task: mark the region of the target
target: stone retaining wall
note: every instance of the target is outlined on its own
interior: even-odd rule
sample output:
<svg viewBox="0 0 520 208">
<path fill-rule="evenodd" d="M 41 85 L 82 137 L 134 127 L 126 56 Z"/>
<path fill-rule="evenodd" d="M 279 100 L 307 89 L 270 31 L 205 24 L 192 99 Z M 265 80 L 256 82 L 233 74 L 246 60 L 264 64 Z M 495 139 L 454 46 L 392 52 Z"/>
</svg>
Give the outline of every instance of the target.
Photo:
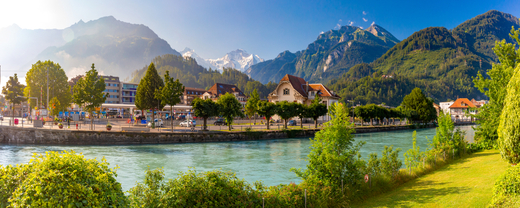
<svg viewBox="0 0 520 208">
<path fill-rule="evenodd" d="M 0 144 L 9 144 L 20 145 L 24 144 L 43 145 L 120 145 L 143 144 L 162 144 L 185 143 L 219 142 L 232 141 L 244 141 L 261 140 L 285 138 L 290 138 L 313 137 L 318 130 L 313 129 L 301 130 L 280 130 L 260 132 L 222 132 L 168 133 L 150 133 L 103 131 L 60 130 L 56 129 L 22 128 L 16 127 L 0 126 Z M 390 126 L 388 127 L 357 127 L 355 132 L 360 133 L 388 131 L 410 129 L 410 126 Z"/>
</svg>

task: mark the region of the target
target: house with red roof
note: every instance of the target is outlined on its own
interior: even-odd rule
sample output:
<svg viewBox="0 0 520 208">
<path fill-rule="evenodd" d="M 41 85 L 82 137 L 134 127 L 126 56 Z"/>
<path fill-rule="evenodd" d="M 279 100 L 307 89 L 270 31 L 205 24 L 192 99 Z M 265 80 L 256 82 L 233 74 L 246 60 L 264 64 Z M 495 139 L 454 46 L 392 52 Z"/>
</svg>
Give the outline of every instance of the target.
<svg viewBox="0 0 520 208">
<path fill-rule="evenodd" d="M 268 95 L 268 101 L 276 103 L 282 101 L 295 102 L 310 105 L 315 97 L 318 96 L 322 99 L 322 103 L 328 107 L 335 103 L 339 101 L 340 97 L 331 90 L 322 84 L 310 84 L 302 78 L 287 74 L 280 80 L 278 85 L 275 90 Z M 331 117 L 325 116 L 322 120 L 327 120 Z"/>
<path fill-rule="evenodd" d="M 233 94 L 242 105 L 244 108 L 247 101 L 247 97 L 239 88 L 234 85 L 231 84 L 215 83 L 211 88 L 202 94 L 202 99 L 211 99 L 215 101 L 221 96 L 227 93 Z"/>
<path fill-rule="evenodd" d="M 460 98 L 456 100 L 449 106 L 448 111 L 449 112 L 451 116 L 453 121 L 458 122 L 473 122 L 474 118 L 467 114 L 471 114 L 475 115 L 477 112 L 477 108 L 481 107 L 476 105 L 473 102 L 466 98 Z"/>
</svg>

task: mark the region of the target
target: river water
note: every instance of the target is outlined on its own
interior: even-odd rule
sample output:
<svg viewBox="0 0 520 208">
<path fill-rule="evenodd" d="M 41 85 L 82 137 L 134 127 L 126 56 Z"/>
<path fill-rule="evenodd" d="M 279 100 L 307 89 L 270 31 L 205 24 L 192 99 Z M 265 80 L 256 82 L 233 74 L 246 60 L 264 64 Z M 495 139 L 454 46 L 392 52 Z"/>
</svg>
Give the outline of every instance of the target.
<svg viewBox="0 0 520 208">
<path fill-rule="evenodd" d="M 73 150 L 84 155 L 88 158 L 100 158 L 104 156 L 111 167 L 118 165 L 117 178 L 125 191 L 135 186 L 136 182 L 142 182 L 144 178 L 146 169 L 164 168 L 165 178 L 175 178 L 180 171 L 186 171 L 190 168 L 195 168 L 196 171 L 205 171 L 217 169 L 228 170 L 235 172 L 238 178 L 242 178 L 251 183 L 255 181 L 262 181 L 267 185 L 287 184 L 291 182 L 299 183 L 301 181 L 289 170 L 293 167 L 298 168 L 305 168 L 307 163 L 305 159 L 310 150 L 310 143 L 309 138 L 297 138 L 293 139 L 283 139 L 255 141 L 207 143 L 117 146 L 46 146 L 24 145 L 0 145 L 0 165 L 28 163 L 34 153 L 42 153 L 49 151 Z M 404 152 L 412 147 L 412 136 L 413 130 L 403 130 L 399 131 L 356 134 L 355 141 L 366 141 L 360 152 L 365 159 L 369 153 L 376 152 L 380 155 L 385 145 L 403 149 L 399 154 L 400 158 L 404 163 Z M 435 129 L 418 129 L 417 134 L 417 142 L 422 151 L 428 147 L 427 137 L 430 142 L 435 134 Z M 473 141 L 474 132 L 470 126 L 459 127 L 466 131 L 466 138 L 469 142 Z"/>
</svg>

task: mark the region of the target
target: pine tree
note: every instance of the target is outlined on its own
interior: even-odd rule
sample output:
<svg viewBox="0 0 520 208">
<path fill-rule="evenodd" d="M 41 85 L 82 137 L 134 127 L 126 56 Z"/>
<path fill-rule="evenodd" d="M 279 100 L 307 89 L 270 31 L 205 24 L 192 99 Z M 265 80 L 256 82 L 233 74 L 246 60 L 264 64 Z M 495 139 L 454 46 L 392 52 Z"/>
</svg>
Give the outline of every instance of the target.
<svg viewBox="0 0 520 208">
<path fill-rule="evenodd" d="M 178 79 L 174 81 L 173 77 L 169 77 L 169 71 L 166 71 L 165 78 L 164 76 L 165 82 L 165 86 L 157 90 L 155 95 L 156 99 L 157 99 L 161 100 L 161 104 L 164 105 L 170 105 L 170 118 L 172 118 L 171 127 L 173 133 L 173 106 L 180 102 L 181 101 L 180 97 L 183 95 L 185 88 L 182 83 L 180 83 Z"/>
<path fill-rule="evenodd" d="M 142 110 L 147 109 L 152 110 L 152 128 L 155 128 L 155 110 L 157 109 L 161 110 L 164 106 L 161 100 L 156 98 L 156 94 L 158 90 L 165 86 L 163 81 L 157 72 L 155 66 L 152 62 L 149 66 L 144 77 L 140 82 L 137 89 L 135 103 L 136 107 Z"/>
<path fill-rule="evenodd" d="M 15 72 L 14 77 L 10 76 L 8 82 L 7 80 L 6 86 L 2 87 L 2 94 L 6 95 L 5 96 L 5 99 L 11 102 L 12 104 L 12 121 L 14 121 L 14 114 L 15 104 L 20 104 L 25 98 L 19 96 L 23 96 L 23 90 L 25 86 L 21 84 L 18 80 L 17 74 Z"/>
</svg>

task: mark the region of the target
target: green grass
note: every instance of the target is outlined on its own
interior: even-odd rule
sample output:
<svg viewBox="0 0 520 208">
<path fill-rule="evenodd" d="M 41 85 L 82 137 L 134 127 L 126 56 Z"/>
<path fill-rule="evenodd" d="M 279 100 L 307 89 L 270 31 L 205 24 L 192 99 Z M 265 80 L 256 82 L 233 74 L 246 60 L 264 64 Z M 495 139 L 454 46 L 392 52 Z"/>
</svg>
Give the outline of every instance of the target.
<svg viewBox="0 0 520 208">
<path fill-rule="evenodd" d="M 390 192 L 375 197 L 369 198 L 362 203 L 352 206 L 355 207 L 485 207 L 491 202 L 493 186 L 497 178 L 507 169 L 508 165 L 501 157 L 497 150 L 488 150 L 470 155 L 456 161 L 431 173 L 413 180 Z"/>
</svg>

